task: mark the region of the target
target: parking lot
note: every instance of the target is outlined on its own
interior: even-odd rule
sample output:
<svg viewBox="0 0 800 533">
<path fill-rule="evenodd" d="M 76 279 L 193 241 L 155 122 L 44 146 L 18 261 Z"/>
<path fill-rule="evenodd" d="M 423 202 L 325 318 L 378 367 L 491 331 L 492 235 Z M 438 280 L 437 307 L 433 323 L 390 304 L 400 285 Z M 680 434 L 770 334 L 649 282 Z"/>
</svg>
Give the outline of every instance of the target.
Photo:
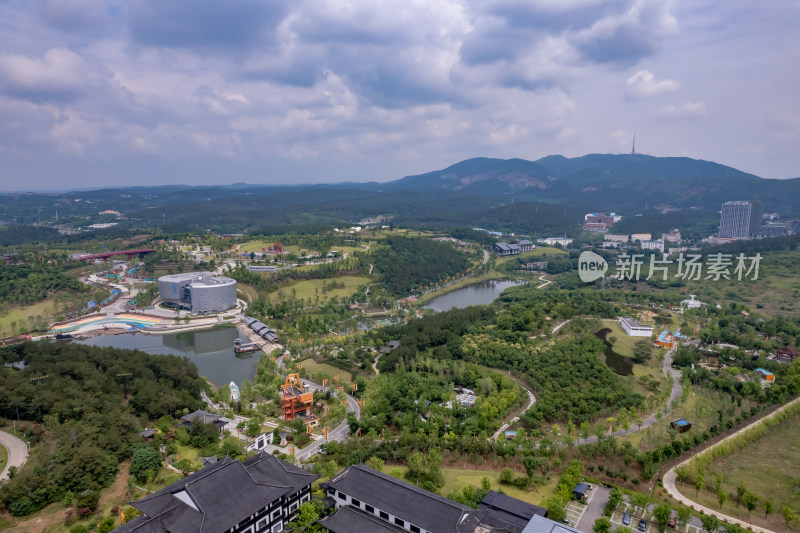
<svg viewBox="0 0 800 533">
<path fill-rule="evenodd" d="M 642 517 L 639 511 L 635 513 L 633 507 L 628 503 L 622 502 L 613 513 L 611 518 L 612 526 L 616 528 L 624 525 L 622 522 L 625 511 L 631 513 L 631 523 L 627 526 L 637 532 L 639 522 L 643 517 L 647 522 L 646 533 L 658 533 L 658 527 L 649 508 Z M 689 523 L 683 531 L 685 533 L 700 533 L 701 529 L 695 525 Z M 668 529 L 668 531 L 673 531 L 677 532 L 679 530 L 674 530 Z"/>
</svg>

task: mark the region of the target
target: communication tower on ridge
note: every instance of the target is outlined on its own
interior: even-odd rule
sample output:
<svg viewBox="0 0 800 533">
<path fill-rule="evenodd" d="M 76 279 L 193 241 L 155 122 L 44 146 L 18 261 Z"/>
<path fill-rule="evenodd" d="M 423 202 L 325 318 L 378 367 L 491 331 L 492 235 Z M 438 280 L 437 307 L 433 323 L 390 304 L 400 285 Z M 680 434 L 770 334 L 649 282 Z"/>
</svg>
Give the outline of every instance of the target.
<svg viewBox="0 0 800 533">
<path fill-rule="evenodd" d="M 632 145 L 631 155 L 636 155 L 635 142 L 635 133 L 634 133 Z"/>
</svg>

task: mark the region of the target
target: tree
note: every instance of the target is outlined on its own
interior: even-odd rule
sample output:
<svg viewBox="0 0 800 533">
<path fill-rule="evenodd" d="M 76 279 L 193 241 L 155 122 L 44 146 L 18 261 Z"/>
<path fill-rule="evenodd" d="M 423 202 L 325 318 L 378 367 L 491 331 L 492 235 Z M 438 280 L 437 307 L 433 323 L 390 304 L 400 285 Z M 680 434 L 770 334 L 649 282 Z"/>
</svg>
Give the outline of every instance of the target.
<svg viewBox="0 0 800 533">
<path fill-rule="evenodd" d="M 641 339 L 634 344 L 633 357 L 634 361 L 640 364 L 644 363 L 648 361 L 652 358 L 653 351 L 653 347 L 652 342 L 648 339 Z"/>
<path fill-rule="evenodd" d="M 593 529 L 594 533 L 609 533 L 611 529 L 611 523 L 609 519 L 604 517 L 596 519 L 593 525 Z"/>
<path fill-rule="evenodd" d="M 748 510 L 748 517 L 750 517 L 751 512 L 756 509 L 757 505 L 758 505 L 759 499 L 756 495 L 748 491 L 743 497 L 743 501 L 745 505 Z"/>
<path fill-rule="evenodd" d="M 696 488 L 696 497 L 699 493 L 699 490 L 701 490 L 705 488 L 704 479 L 704 475 L 702 471 L 699 471 L 696 476 L 695 482 Z"/>
<path fill-rule="evenodd" d="M 793 508 L 786 504 L 784 504 L 781 509 L 784 518 L 785 524 L 788 528 L 789 523 L 795 520 L 796 514 Z"/>
<path fill-rule="evenodd" d="M 747 492 L 746 488 L 743 484 L 739 484 L 736 489 L 736 494 L 735 498 L 737 506 L 737 507 L 741 504 L 744 497 Z"/>
<path fill-rule="evenodd" d="M 502 469 L 499 477 L 499 481 L 503 484 L 509 484 L 513 483 L 514 477 L 514 473 L 512 469 L 508 467 Z"/>
<path fill-rule="evenodd" d="M 768 515 L 772 513 L 774 509 L 774 505 L 772 501 L 770 500 L 764 500 L 763 504 L 765 513 L 765 520 L 768 516 Z"/>
<path fill-rule="evenodd" d="M 716 515 L 706 514 L 699 516 L 704 530 L 709 533 L 712 533 L 718 529 L 720 525 L 720 521 Z"/>
<path fill-rule="evenodd" d="M 317 523 L 320 517 L 314 505 L 310 502 L 305 502 L 299 506 L 295 519 L 287 524 L 294 533 L 313 533 L 325 531 L 323 527 Z"/>
<path fill-rule="evenodd" d="M 727 499 L 728 495 L 720 485 L 717 492 L 719 508 L 721 509 Z"/>
<path fill-rule="evenodd" d="M 383 471 L 384 465 L 385 465 L 384 461 L 377 457 L 373 456 L 364 463 L 369 467 L 373 469 L 379 471 Z"/>
<path fill-rule="evenodd" d="M 681 530 L 689 523 L 692 517 L 691 511 L 688 508 L 682 507 L 677 510 L 676 517 L 676 529 Z"/>
<path fill-rule="evenodd" d="M 420 476 L 424 467 L 424 458 L 420 452 L 414 452 L 407 458 L 408 476 L 416 478 L 416 482 L 418 485 Z"/>
<path fill-rule="evenodd" d="M 563 499 L 556 495 L 548 499 L 546 503 L 547 513 L 547 517 L 553 521 L 560 522 L 566 518 L 566 514 L 564 508 L 566 503 Z"/>
<path fill-rule="evenodd" d="M 664 533 L 667 527 L 669 521 L 671 517 L 671 507 L 667 504 L 663 503 L 658 505 L 654 508 L 653 513 L 655 519 L 658 525 L 659 533 Z"/>
<path fill-rule="evenodd" d="M 156 473 L 162 465 L 161 456 L 154 448 L 146 444 L 138 444 L 133 446 L 133 450 L 130 468 L 129 470 L 136 480 L 140 482 L 146 482 L 148 478 Z"/>
<path fill-rule="evenodd" d="M 652 500 L 648 494 L 640 493 L 636 492 L 631 496 L 630 501 L 634 509 L 638 509 L 643 512 L 650 504 Z"/>
</svg>

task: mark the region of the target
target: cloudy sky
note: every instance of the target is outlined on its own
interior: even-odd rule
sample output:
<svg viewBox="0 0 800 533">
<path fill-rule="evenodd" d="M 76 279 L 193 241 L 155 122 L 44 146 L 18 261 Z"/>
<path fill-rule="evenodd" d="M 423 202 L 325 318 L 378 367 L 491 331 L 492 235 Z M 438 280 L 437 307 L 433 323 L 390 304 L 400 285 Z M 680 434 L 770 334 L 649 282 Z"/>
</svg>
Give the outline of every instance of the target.
<svg viewBox="0 0 800 533">
<path fill-rule="evenodd" d="M 313 1 L 219 0 L 6 0 L 0 4 L 0 190 L 25 190 L 137 184 L 283 183 L 386 180 L 436 169 L 475 156 L 535 159 L 549 154 L 628 153 L 635 132 L 639 152 L 662 156 L 687 156 L 720 162 L 768 178 L 800 177 L 800 3 L 793 0 L 393 0 Z"/>
</svg>

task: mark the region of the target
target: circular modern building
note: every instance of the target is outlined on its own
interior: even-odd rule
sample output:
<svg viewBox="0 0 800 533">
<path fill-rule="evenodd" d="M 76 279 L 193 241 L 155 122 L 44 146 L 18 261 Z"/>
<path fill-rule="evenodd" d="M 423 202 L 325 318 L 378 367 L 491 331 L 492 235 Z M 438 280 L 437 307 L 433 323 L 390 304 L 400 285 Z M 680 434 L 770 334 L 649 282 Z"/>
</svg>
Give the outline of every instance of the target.
<svg viewBox="0 0 800 533">
<path fill-rule="evenodd" d="M 230 278 L 216 275 L 210 272 L 193 272 L 162 276 L 158 280 L 159 293 L 166 305 L 189 310 L 193 313 L 215 313 L 224 311 L 235 307 L 237 302 L 236 293 L 236 281 Z"/>
</svg>

